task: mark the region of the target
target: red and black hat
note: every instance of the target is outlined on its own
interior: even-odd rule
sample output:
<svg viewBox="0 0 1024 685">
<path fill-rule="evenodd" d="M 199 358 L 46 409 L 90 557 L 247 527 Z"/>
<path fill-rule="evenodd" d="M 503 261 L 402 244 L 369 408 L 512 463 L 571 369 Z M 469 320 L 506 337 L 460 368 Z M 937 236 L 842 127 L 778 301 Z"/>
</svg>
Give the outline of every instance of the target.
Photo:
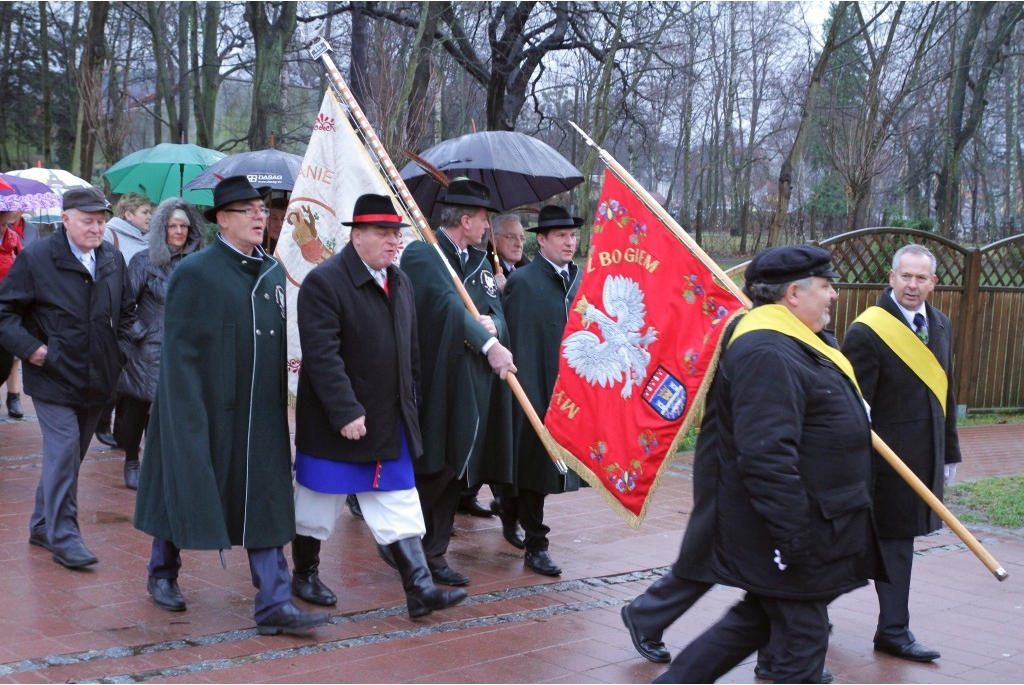
<svg viewBox="0 0 1024 685">
<path fill-rule="evenodd" d="M 403 222 L 403 218 L 395 209 L 390 197 L 384 195 L 364 194 L 356 200 L 351 221 L 341 222 L 344 226 L 352 226 L 362 224 L 370 224 L 387 228 L 401 228 L 411 225 Z"/>
</svg>

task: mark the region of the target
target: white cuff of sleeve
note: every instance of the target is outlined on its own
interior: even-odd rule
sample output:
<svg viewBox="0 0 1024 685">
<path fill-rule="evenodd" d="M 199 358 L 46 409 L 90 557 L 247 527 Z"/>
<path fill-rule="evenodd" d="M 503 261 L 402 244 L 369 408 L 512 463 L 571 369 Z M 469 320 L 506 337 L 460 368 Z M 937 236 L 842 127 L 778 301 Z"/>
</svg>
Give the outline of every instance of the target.
<svg viewBox="0 0 1024 685">
<path fill-rule="evenodd" d="M 481 354 L 486 355 L 491 347 L 498 342 L 497 338 L 491 337 L 486 341 L 481 349 Z"/>
</svg>

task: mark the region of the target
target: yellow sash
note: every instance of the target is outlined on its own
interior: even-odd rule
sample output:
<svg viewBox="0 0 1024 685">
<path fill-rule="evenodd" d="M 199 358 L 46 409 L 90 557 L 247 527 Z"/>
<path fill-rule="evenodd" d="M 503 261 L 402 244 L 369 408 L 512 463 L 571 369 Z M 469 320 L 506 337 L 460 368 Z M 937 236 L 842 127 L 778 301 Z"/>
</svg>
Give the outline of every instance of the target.
<svg viewBox="0 0 1024 685">
<path fill-rule="evenodd" d="M 917 335 L 903 322 L 881 307 L 871 306 L 855 319 L 854 323 L 861 323 L 872 329 L 878 336 L 925 384 L 937 398 L 945 416 L 948 390 L 948 377 L 933 353 Z"/>
<path fill-rule="evenodd" d="M 860 391 L 852 365 L 841 351 L 829 345 L 816 335 L 788 309 L 781 305 L 762 305 L 746 313 L 739 321 L 729 342 L 729 346 L 743 334 L 757 330 L 772 330 L 793 338 L 819 352 L 835 364 L 851 380 L 859 395 Z"/>
</svg>

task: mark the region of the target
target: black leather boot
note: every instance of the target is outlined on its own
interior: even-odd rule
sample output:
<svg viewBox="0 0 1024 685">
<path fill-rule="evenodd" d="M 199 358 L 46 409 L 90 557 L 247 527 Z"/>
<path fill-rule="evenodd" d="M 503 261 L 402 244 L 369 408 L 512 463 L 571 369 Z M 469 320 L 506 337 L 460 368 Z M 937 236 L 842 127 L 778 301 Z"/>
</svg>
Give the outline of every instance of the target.
<svg viewBox="0 0 1024 685">
<path fill-rule="evenodd" d="M 309 603 L 321 606 L 334 606 L 337 602 L 337 596 L 319 578 L 318 572 L 321 541 L 310 536 L 296 535 L 292 542 L 292 555 L 295 568 L 292 579 L 292 594 L 297 597 Z"/>
<path fill-rule="evenodd" d="M 398 566 L 405 591 L 410 618 L 417 618 L 425 616 L 436 610 L 444 609 L 463 601 L 467 596 L 466 591 L 461 589 L 451 590 L 440 590 L 435 585 L 428 567 L 420 538 L 415 536 L 400 540 L 388 546 Z"/>
</svg>

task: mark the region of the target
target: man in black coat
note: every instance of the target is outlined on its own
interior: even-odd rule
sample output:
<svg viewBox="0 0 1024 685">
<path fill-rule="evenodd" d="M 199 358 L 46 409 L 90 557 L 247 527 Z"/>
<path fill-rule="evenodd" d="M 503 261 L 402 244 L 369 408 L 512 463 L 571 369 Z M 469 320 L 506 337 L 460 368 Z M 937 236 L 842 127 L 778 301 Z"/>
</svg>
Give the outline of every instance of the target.
<svg viewBox="0 0 1024 685">
<path fill-rule="evenodd" d="M 579 269 L 573 262 L 581 219 L 556 206 L 547 206 L 541 209 L 537 225 L 528 229 L 537 236 L 539 250 L 536 260 L 510 274 L 503 295 L 503 304 L 510 331 L 513 357 L 521 361 L 517 377 L 526 395 L 542 420 L 550 401 L 552 390 L 557 377 L 562 336 L 570 308 L 581 281 Z M 562 572 L 549 555 L 548 527 L 544 522 L 545 495 L 578 490 L 580 481 L 576 473 L 560 474 L 522 409 L 517 406 L 513 412 L 513 433 L 517 468 L 515 484 L 506 492 L 502 492 L 501 505 L 503 527 L 517 518 L 524 530 L 525 566 L 540 574 L 555 576 Z"/>
<path fill-rule="evenodd" d="M 851 365 L 822 333 L 836 294 L 829 280 L 835 276 L 826 250 L 802 245 L 767 249 L 748 266 L 746 289 L 755 306 L 738 321 L 723 353 L 707 400 L 706 415 L 716 435 L 713 445 L 718 466 L 712 493 L 715 506 L 711 567 L 720 582 L 745 589 L 748 594 L 717 623 L 683 650 L 657 682 L 712 682 L 772 638 L 771 650 L 775 683 L 819 682 L 828 645 L 827 604 L 843 593 L 864 585 L 875 567 L 870 491 L 870 426 Z M 697 480 L 694 488 L 711 485 Z"/>
<path fill-rule="evenodd" d="M 49 237 L 35 242 L 23 251 L 0 286 L 0 344 L 25 361 L 24 378 L 26 392 L 32 396 L 43 437 L 43 464 L 30 523 L 29 543 L 48 549 L 56 562 L 70 569 L 96 564 L 98 558 L 83 544 L 77 518 L 77 490 L 79 470 L 105 404 L 113 399 L 117 381 L 129 348 L 135 302 L 123 257 L 113 246 L 103 241 L 108 204 L 99 189 L 70 189 L 63 197 L 62 227 Z"/>
<path fill-rule="evenodd" d="M 393 264 L 402 243 L 401 228 L 407 226 L 387 196 L 368 194 L 357 199 L 353 213 L 350 242 L 339 253 L 317 266 L 306 277 L 299 291 L 297 317 L 303 359 L 298 382 L 296 414 L 296 536 L 293 542 L 293 594 L 314 604 L 333 605 L 337 597 L 318 579 L 320 541 L 329 538 L 348 494 L 357 494 L 364 520 L 379 545 L 387 547 L 402 576 L 410 617 L 417 618 L 465 599 L 464 590 L 439 591 L 433 583 L 421 542 L 425 527 L 413 473 L 413 460 L 422 454 L 416 392 L 419 374 L 419 352 L 412 285 L 407 276 Z"/>
<path fill-rule="evenodd" d="M 945 486 L 952 481 L 961 458 L 956 422 L 950 319 L 926 302 L 937 281 L 935 257 L 924 247 L 912 244 L 900 248 L 894 255 L 887 288 L 878 301 L 854 322 L 844 337 L 843 351 L 852 363 L 866 401 L 871 405 L 873 429 L 940 500 Z M 873 497 L 881 548 L 890 582 L 875 582 L 879 603 L 879 619 L 874 641 L 875 649 L 904 659 L 925 662 L 939 658 L 940 653 L 917 642 L 909 627 L 909 596 L 915 536 L 927 534 L 942 527 L 939 518 L 882 457 L 875 452 Z"/>
<path fill-rule="evenodd" d="M 407 246 L 401 257 L 402 269 L 409 275 L 414 287 L 422 365 L 422 391 L 419 396 L 424 455 L 415 462 L 416 481 L 427 529 L 423 544 L 435 582 L 457 586 L 469 584 L 470 579 L 449 566 L 445 557 L 461 492 L 482 483 L 512 483 L 511 395 L 506 385 L 496 379 L 516 370 L 507 346 L 507 329 L 494 275 L 483 250 L 476 248 L 489 226 L 490 192 L 486 186 L 468 179 L 455 179 L 446 190 L 437 240 L 443 259 L 434 247 L 418 240 Z M 453 283 L 451 273 L 462 282 L 480 314 L 475 318 L 467 311 Z"/>
</svg>

